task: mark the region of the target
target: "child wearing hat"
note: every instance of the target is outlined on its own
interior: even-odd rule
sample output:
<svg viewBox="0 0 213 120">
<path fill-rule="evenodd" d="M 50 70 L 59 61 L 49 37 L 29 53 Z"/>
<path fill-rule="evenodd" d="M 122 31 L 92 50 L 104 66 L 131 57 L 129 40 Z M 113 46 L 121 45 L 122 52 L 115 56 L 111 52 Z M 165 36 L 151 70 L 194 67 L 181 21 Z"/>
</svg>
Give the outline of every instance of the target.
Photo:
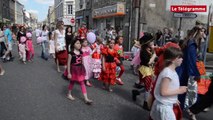
<svg viewBox="0 0 213 120">
<path fill-rule="evenodd" d="M 145 99 L 143 107 L 144 109 L 148 109 L 147 102 L 147 100 L 149 93 L 151 90 L 153 86 L 153 76 L 154 78 L 153 64 L 156 57 L 156 54 L 154 52 L 154 37 L 150 34 L 152 33 L 144 33 L 144 36 L 141 38 L 140 39 L 141 48 L 140 53 L 140 59 L 141 59 L 139 71 L 139 77 L 140 83 L 138 84 L 144 84 L 145 90 L 146 90 L 145 93 L 144 99 Z M 137 93 L 141 94 L 136 90 L 132 90 L 134 91 L 133 94 Z"/>
</svg>

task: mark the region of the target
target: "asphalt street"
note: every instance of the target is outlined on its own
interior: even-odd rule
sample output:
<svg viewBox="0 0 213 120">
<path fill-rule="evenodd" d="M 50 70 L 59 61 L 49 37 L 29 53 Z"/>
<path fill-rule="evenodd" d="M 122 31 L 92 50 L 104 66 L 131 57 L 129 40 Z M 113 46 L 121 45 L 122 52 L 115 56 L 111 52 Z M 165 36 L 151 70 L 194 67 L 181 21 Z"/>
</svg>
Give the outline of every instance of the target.
<svg viewBox="0 0 213 120">
<path fill-rule="evenodd" d="M 40 54 L 41 50 L 40 46 L 35 45 L 35 55 L 34 62 L 28 63 L 25 65 L 18 60 L 18 55 L 16 46 L 13 53 L 15 57 L 15 61 L 11 62 L 4 63 L 0 62 L 3 66 L 6 71 L 5 75 L 0 77 L 0 120 L 148 120 L 149 114 L 147 111 L 143 110 L 141 106 L 143 103 L 143 95 L 139 96 L 136 103 L 133 102 L 131 96 L 131 91 L 134 83 L 138 78 L 137 76 L 133 75 L 131 70 L 129 70 L 129 62 L 125 60 L 124 64 L 126 65 L 126 70 L 122 78 L 125 84 L 121 86 L 116 85 L 113 89 L 114 91 L 111 93 L 106 91 L 102 89 L 102 84 L 100 81 L 92 79 L 91 81 L 94 87 L 87 87 L 88 95 L 94 102 L 91 106 L 84 104 L 83 97 L 79 85 L 74 85 L 73 95 L 76 99 L 75 101 L 71 101 L 66 98 L 67 89 L 69 82 L 61 78 L 62 73 L 57 73 L 54 59 L 50 59 L 46 61 L 40 58 Z M 213 120 L 213 111 L 211 108 L 210 112 L 198 114 L 198 120 Z"/>
</svg>

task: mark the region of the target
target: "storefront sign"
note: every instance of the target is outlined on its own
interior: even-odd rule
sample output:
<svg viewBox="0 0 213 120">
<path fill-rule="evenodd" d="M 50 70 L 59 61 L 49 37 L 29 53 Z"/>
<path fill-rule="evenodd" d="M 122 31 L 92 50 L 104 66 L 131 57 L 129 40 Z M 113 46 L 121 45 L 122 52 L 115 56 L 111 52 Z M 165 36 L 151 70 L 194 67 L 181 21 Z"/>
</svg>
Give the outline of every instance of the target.
<svg viewBox="0 0 213 120">
<path fill-rule="evenodd" d="M 124 3 L 120 3 L 110 6 L 108 6 L 101 8 L 93 10 L 93 18 L 102 18 L 114 16 L 121 16 L 125 15 L 125 7 Z"/>
</svg>

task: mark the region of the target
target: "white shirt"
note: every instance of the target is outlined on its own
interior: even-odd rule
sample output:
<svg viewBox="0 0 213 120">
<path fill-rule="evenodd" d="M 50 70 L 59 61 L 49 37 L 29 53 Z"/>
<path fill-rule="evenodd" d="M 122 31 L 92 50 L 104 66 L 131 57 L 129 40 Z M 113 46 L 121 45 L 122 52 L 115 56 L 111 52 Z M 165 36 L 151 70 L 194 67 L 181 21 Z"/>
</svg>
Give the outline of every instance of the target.
<svg viewBox="0 0 213 120">
<path fill-rule="evenodd" d="M 62 34 L 59 30 L 55 30 L 55 34 L 57 34 L 57 36 L 56 40 L 57 38 L 56 43 L 56 48 L 59 50 L 64 50 L 66 45 L 65 40 L 65 31 L 64 29 Z"/>
<path fill-rule="evenodd" d="M 166 96 L 168 97 L 163 96 L 162 97 L 160 93 L 161 87 L 161 85 L 162 79 L 166 77 L 166 78 L 170 78 L 171 80 L 170 84 L 169 85 L 168 90 L 172 90 L 171 91 L 178 89 L 180 86 L 178 74 L 177 75 L 176 71 L 174 71 L 167 67 L 166 69 L 165 67 L 158 77 L 156 85 L 154 92 L 154 95 L 157 101 L 163 104 L 173 104 L 177 103 L 177 95 L 171 96 Z"/>
<path fill-rule="evenodd" d="M 48 39 L 48 31 L 46 30 L 47 31 L 42 31 L 41 36 L 43 41 L 47 41 Z"/>
<path fill-rule="evenodd" d="M 37 29 L 35 30 L 36 34 L 36 37 L 39 37 L 41 34 L 41 30 Z"/>
</svg>

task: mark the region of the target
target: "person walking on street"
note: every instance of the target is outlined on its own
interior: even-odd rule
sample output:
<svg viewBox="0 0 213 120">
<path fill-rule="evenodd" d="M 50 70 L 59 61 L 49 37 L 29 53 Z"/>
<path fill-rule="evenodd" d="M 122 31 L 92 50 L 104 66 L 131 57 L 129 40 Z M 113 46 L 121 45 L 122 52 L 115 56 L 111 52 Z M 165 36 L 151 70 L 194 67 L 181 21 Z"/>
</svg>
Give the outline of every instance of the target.
<svg viewBox="0 0 213 120">
<path fill-rule="evenodd" d="M 83 64 L 85 68 L 86 72 L 85 81 L 86 86 L 92 87 L 92 85 L 89 80 L 92 76 L 93 75 L 91 67 L 92 67 L 92 60 L 91 53 L 92 55 L 92 50 L 89 46 L 88 43 L 89 42 L 85 39 L 81 41 L 82 46 L 81 50 L 83 54 L 82 58 L 83 60 Z"/>
<path fill-rule="evenodd" d="M 3 26 L 0 30 L 0 57 L 2 57 L 3 56 L 5 51 L 7 51 L 7 49 L 5 43 L 4 33 L 3 28 L 4 30 Z"/>
<path fill-rule="evenodd" d="M 69 25 L 66 29 L 65 35 L 66 47 L 67 51 L 69 51 L 69 48 L 68 50 L 70 43 L 71 45 L 71 43 L 73 36 L 72 31 L 72 27 L 70 26 Z"/>
<path fill-rule="evenodd" d="M 71 47 L 70 45 L 70 50 L 67 64 L 68 68 L 68 79 L 70 79 L 70 85 L 69 83 L 67 98 L 73 101 L 75 99 L 72 95 L 71 93 L 73 89 L 75 82 L 78 82 L 80 84 L 81 88 L 84 98 L 85 104 L 89 104 L 88 105 L 92 104 L 92 100 L 88 99 L 87 94 L 86 87 L 84 81 L 85 81 L 85 77 L 86 73 L 84 65 L 82 64 L 83 62 L 82 55 L 83 57 L 83 52 L 81 50 L 81 44 L 79 39 L 74 39 L 72 42 Z"/>
<path fill-rule="evenodd" d="M 154 91 L 155 100 L 152 106 L 150 115 L 153 120 L 180 120 L 182 119 L 182 115 L 177 118 L 173 110 L 173 107 L 178 106 L 179 106 L 177 94 L 182 94 L 186 92 L 187 91 L 187 87 L 185 86 L 180 86 L 179 79 L 178 75 L 175 69 L 179 66 L 181 65 L 183 59 L 182 58 L 182 53 L 181 49 L 172 47 L 170 47 L 164 52 L 165 66 L 165 67 L 158 77 L 156 85 Z M 179 108 L 180 112 L 180 115 L 181 113 L 180 106 Z"/>
<path fill-rule="evenodd" d="M 5 40 L 7 44 L 6 47 L 7 45 L 7 50 L 3 56 L 3 58 L 2 56 L 3 62 L 9 61 L 13 59 L 11 51 L 12 51 L 13 41 L 12 37 L 12 33 L 10 29 L 10 28 L 9 24 L 7 27 L 6 25 L 6 28 L 4 32 Z"/>
<path fill-rule="evenodd" d="M 17 38 L 18 44 L 20 43 L 20 39 L 22 36 L 26 37 L 26 31 L 23 25 L 22 27 L 21 25 L 20 30 L 17 34 Z"/>
<path fill-rule="evenodd" d="M 119 74 L 116 79 L 117 84 L 119 85 L 123 85 L 124 84 L 122 80 L 121 81 L 121 77 L 123 74 L 125 69 L 123 64 L 124 58 L 123 42 L 123 37 L 122 36 L 118 36 L 117 38 L 116 36 L 115 42 L 114 49 L 117 51 L 119 60 L 120 60 L 120 63 L 116 65 L 121 69 Z"/>
<path fill-rule="evenodd" d="M 46 60 L 48 60 L 48 32 L 47 27 L 48 26 L 44 25 L 42 27 L 41 37 L 42 37 L 41 47 L 42 45 L 42 50 L 41 57 Z"/>
<path fill-rule="evenodd" d="M 202 36 L 201 35 L 201 28 L 197 27 L 195 27 L 191 30 L 190 30 L 186 38 L 181 47 L 183 52 L 183 62 L 180 67 L 177 68 L 177 72 L 179 76 L 180 80 L 180 85 L 183 86 L 188 86 L 189 90 L 188 89 L 187 94 L 183 94 L 178 96 L 181 104 L 181 108 L 184 109 L 184 108 L 187 109 L 189 108 L 196 102 L 197 98 L 197 84 L 196 80 L 200 77 L 200 74 L 198 69 L 196 65 L 196 63 L 198 59 L 198 55 L 197 51 L 199 48 L 199 44 L 201 40 Z"/>
<path fill-rule="evenodd" d="M 20 39 L 20 41 L 18 47 L 19 45 L 18 49 L 19 47 L 19 53 L 20 59 L 25 65 L 26 63 L 26 39 L 27 41 L 26 37 L 22 36 Z"/>
<path fill-rule="evenodd" d="M 116 85 L 116 65 L 117 67 L 116 63 L 120 63 L 120 62 L 117 57 L 118 57 L 118 54 L 116 50 L 114 50 L 114 48 L 115 40 L 108 40 L 107 43 L 107 47 L 104 47 L 102 50 L 102 56 L 103 54 L 102 61 L 102 71 L 100 75 L 100 78 L 99 78 L 103 83 L 103 88 L 108 91 L 111 92 L 113 91 L 111 87 L 112 86 Z"/>
<path fill-rule="evenodd" d="M 34 57 L 34 48 L 32 39 L 32 35 L 29 31 L 26 35 L 27 39 L 26 43 L 27 55 L 27 61 L 32 62 Z"/>
<path fill-rule="evenodd" d="M 57 71 L 60 72 L 61 72 L 60 67 L 60 65 L 63 65 L 65 70 L 66 70 L 67 66 L 67 62 L 68 54 L 66 48 L 65 34 L 64 25 L 63 21 L 58 21 L 57 26 L 57 28 L 54 33 L 55 47 L 56 52 L 55 50 L 56 59 Z"/>
</svg>

